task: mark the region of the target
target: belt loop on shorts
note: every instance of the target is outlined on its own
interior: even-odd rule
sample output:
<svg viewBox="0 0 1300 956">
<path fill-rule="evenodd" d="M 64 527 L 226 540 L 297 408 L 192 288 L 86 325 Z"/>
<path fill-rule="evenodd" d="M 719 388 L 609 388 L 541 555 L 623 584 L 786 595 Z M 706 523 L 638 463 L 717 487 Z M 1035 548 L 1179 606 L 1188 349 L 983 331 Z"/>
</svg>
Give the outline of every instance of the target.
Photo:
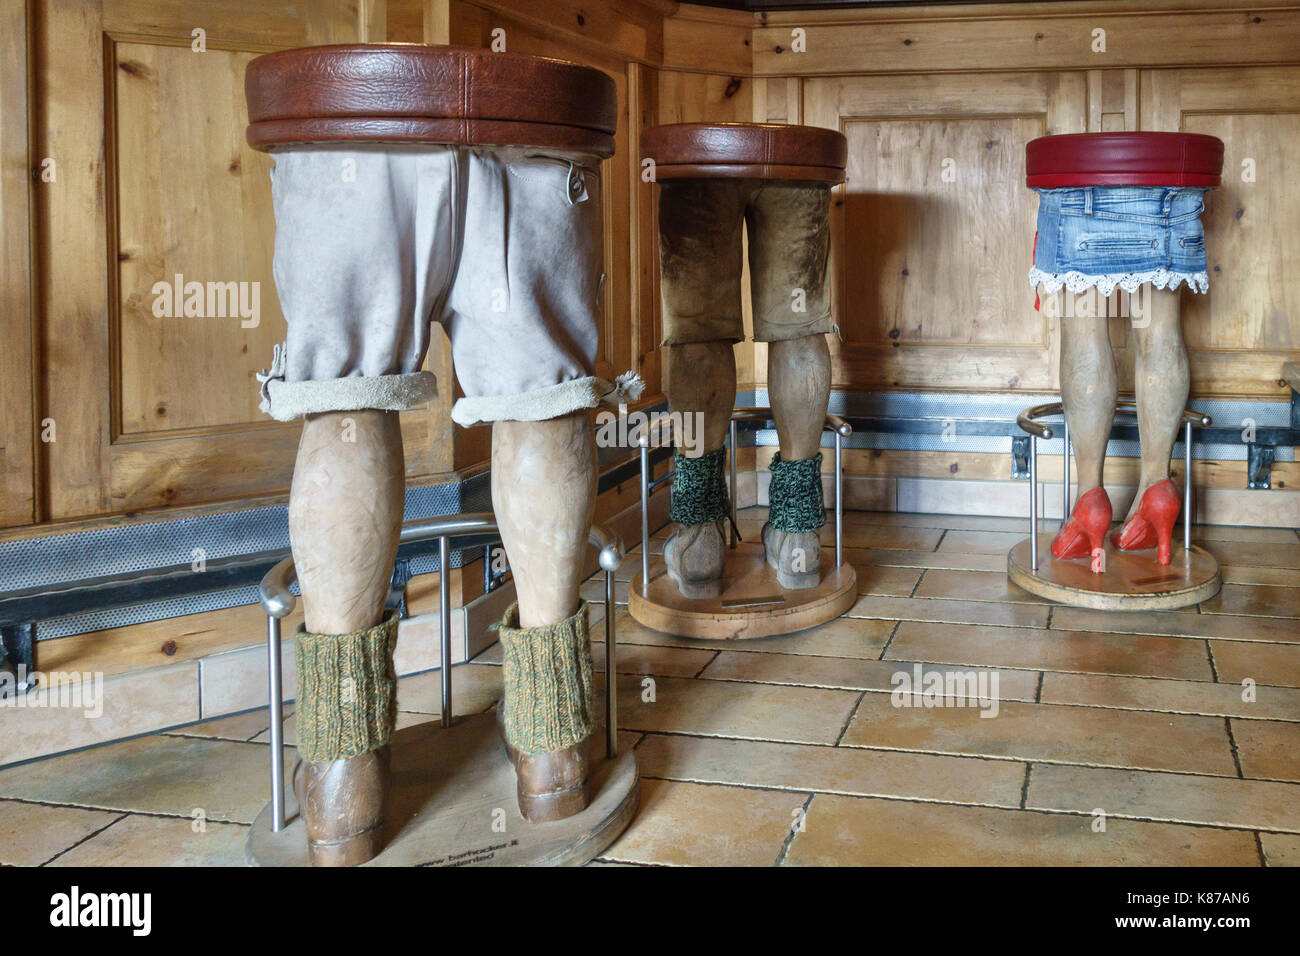
<svg viewBox="0 0 1300 956">
<path fill-rule="evenodd" d="M 1178 192 L 1178 188 L 1167 188 L 1164 196 L 1162 213 L 1164 218 L 1169 218 L 1171 214 L 1171 209 L 1174 199 Z"/>
<path fill-rule="evenodd" d="M 1093 189 L 1087 186 L 1084 190 L 1084 216 L 1093 216 Z"/>
</svg>

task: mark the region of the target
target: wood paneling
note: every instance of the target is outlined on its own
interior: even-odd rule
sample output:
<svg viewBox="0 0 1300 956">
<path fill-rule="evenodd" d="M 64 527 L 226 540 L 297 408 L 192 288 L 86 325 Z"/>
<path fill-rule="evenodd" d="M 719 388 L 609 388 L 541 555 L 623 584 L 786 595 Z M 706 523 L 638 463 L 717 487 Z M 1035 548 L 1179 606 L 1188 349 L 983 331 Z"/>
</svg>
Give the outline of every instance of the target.
<svg viewBox="0 0 1300 956">
<path fill-rule="evenodd" d="M 35 429 L 33 379 L 34 322 L 31 261 L 33 243 L 32 220 L 33 175 L 41 166 L 29 152 L 29 65 L 27 4 L 13 0 L 0 5 L 0 224 L 0 339 L 5 344 L 0 351 L 0 482 L 0 526 L 28 524 L 36 519 Z"/>
<path fill-rule="evenodd" d="M 1204 219 L 1211 284 L 1209 296 L 1182 296 L 1182 316 L 1190 354 L 1194 390 L 1199 394 L 1249 395 L 1281 399 L 1290 393 L 1282 379 L 1282 364 L 1300 358 L 1300 214 L 1300 187 L 1295 178 L 1295 156 L 1300 147 L 1300 70 L 1293 68 L 1246 68 L 1218 70 L 1161 70 L 1142 73 L 1141 120 L 1143 128 L 1209 133 L 1226 142 L 1223 185 L 1208 196 Z"/>
<path fill-rule="evenodd" d="M 1035 310 L 1025 277 L 1030 263 L 1036 206 L 1035 195 L 1023 187 L 1025 141 L 1044 133 L 1082 132 L 1085 124 L 1086 81 L 1082 73 L 1001 73 L 818 78 L 802 81 L 802 122 L 840 129 L 849 140 L 847 182 L 835 190 L 832 212 L 833 307 L 843 340 L 832 344 L 835 386 L 851 389 L 1050 389 L 1055 386 L 1057 338 L 1050 320 Z"/>
</svg>

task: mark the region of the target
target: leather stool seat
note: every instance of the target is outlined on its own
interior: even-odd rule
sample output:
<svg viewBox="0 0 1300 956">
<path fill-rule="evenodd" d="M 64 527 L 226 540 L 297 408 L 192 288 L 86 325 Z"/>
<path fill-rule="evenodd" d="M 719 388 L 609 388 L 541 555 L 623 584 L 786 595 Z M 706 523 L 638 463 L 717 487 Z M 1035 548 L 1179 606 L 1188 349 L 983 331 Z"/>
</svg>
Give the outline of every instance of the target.
<svg viewBox="0 0 1300 956">
<path fill-rule="evenodd" d="M 1178 186 L 1213 188 L 1219 186 L 1225 145 L 1217 137 L 1201 134 L 1158 132 L 1117 132 L 1058 135 L 1037 138 L 1028 143 L 1026 149 L 1027 186 L 1031 188 L 1053 188 L 1099 186 Z"/>
<path fill-rule="evenodd" d="M 397 44 L 319 46 L 276 52 L 254 58 L 246 68 L 245 85 L 249 116 L 247 140 L 255 149 L 268 150 L 302 144 L 423 143 L 458 145 L 526 146 L 586 152 L 605 157 L 613 154 L 618 108 L 615 83 L 599 70 L 559 60 L 467 48 Z"/>
<path fill-rule="evenodd" d="M 640 138 L 641 157 L 654 160 L 656 180 L 712 178 L 747 178 L 785 180 L 808 180 L 832 183 L 843 182 L 847 158 L 847 140 L 837 131 L 818 127 L 769 124 L 726 123 L 722 124 L 685 123 L 660 126 L 645 130 Z"/>
</svg>

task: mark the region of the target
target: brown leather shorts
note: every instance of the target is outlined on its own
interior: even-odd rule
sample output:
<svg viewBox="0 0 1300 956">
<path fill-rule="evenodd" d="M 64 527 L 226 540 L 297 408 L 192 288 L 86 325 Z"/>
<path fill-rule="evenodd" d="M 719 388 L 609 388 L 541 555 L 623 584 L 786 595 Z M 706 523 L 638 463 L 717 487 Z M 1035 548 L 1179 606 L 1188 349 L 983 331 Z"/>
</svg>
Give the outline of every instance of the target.
<svg viewBox="0 0 1300 956">
<path fill-rule="evenodd" d="M 772 342 L 837 331 L 831 317 L 827 274 L 830 190 L 828 184 L 741 179 L 683 179 L 661 182 L 659 197 L 661 292 L 663 305 L 664 345 L 717 341 L 739 341 L 744 339 L 742 312 L 742 225 L 747 232 L 755 341 Z"/>
</svg>

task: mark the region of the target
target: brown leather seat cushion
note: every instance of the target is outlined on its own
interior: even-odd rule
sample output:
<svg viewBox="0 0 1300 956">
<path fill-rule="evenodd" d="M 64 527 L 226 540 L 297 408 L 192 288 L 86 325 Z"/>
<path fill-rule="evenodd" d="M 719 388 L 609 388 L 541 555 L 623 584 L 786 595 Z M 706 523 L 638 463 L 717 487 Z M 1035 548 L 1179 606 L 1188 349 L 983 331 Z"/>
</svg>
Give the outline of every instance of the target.
<svg viewBox="0 0 1300 956">
<path fill-rule="evenodd" d="M 687 123 L 661 126 L 645 130 L 641 137 L 641 159 L 654 159 L 656 179 L 695 178 L 749 178 L 811 180 L 834 183 L 843 182 L 847 157 L 847 141 L 841 132 L 818 127 L 772 124 L 707 124 Z"/>
<path fill-rule="evenodd" d="M 271 53 L 253 59 L 246 68 L 245 87 L 249 118 L 247 141 L 261 151 L 306 143 L 406 142 L 475 145 L 515 145 L 586 151 L 602 156 L 613 155 L 618 106 L 614 82 L 599 70 L 557 60 L 469 48 L 393 44 L 320 46 Z"/>
</svg>

